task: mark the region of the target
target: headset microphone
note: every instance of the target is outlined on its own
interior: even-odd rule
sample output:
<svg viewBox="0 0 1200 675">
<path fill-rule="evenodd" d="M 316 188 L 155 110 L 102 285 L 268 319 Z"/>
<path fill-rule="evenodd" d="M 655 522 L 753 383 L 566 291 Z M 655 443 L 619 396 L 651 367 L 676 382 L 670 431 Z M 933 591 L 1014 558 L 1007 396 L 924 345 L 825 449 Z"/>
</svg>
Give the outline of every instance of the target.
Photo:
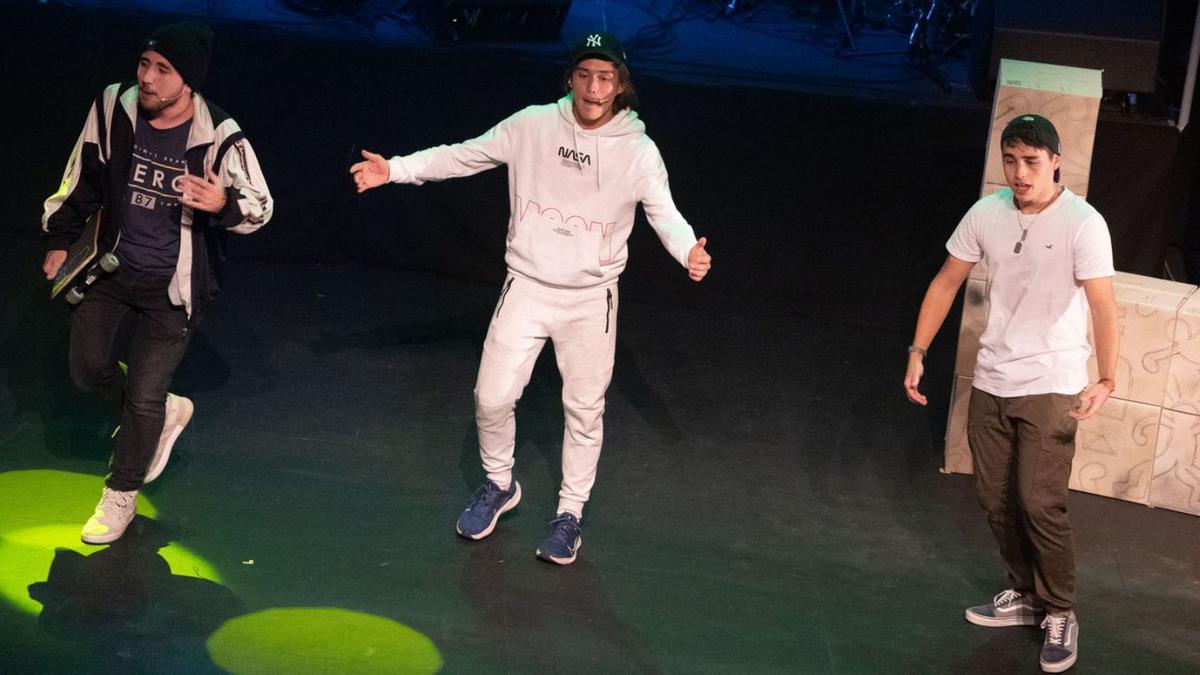
<svg viewBox="0 0 1200 675">
<path fill-rule="evenodd" d="M 158 96 L 160 103 L 165 104 L 172 103 L 180 98 L 184 93 L 184 86 L 181 85 L 179 92 L 175 95 L 170 97 L 166 97 Z"/>
</svg>

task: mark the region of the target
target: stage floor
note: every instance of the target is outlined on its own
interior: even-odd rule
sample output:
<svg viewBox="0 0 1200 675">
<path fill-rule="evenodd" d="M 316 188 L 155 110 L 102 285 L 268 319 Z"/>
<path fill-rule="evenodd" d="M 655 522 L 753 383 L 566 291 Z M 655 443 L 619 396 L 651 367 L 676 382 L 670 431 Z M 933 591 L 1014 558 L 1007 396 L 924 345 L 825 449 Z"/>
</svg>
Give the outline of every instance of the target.
<svg viewBox="0 0 1200 675">
<path fill-rule="evenodd" d="M 560 672 L 1036 672 L 1039 630 L 985 629 L 965 623 L 961 611 L 1003 589 L 1004 577 L 969 477 L 939 474 L 950 357 L 931 359 L 929 411 L 907 404 L 901 388 L 903 354 L 881 348 L 878 330 L 774 312 L 689 309 L 652 303 L 627 286 L 620 311 L 616 375 L 608 398 L 605 447 L 578 563 L 563 569 L 533 558 L 555 506 L 561 427 L 560 385 L 551 355 L 544 353 L 518 411 L 517 469 L 526 497 L 489 539 L 475 544 L 454 535 L 454 519 L 481 476 L 475 448 L 471 394 L 481 343 L 498 289 L 428 274 L 343 265 L 232 260 L 227 289 L 194 337 L 174 389 L 195 399 L 197 412 L 162 479 L 144 490 L 143 512 L 123 541 L 108 547 L 83 547 L 77 533 L 98 498 L 114 420 L 109 409 L 72 390 L 66 368 L 66 308 L 46 300 L 36 272 L 39 246 L 33 235 L 10 237 L 0 253 L 0 374 L 0 488 L 7 497 L 0 518 L 0 647 L 7 672 L 153 671 L 320 672 Z M 1079 575 L 1080 672 L 1195 672 L 1200 666 L 1199 518 L 1083 494 L 1071 494 Z"/>
<path fill-rule="evenodd" d="M 977 192 L 988 106 L 967 92 L 964 63 L 946 64 L 955 86 L 950 95 L 897 57 L 879 64 L 831 55 L 838 37 L 830 15 L 794 15 L 825 3 L 763 3 L 755 17 L 674 22 L 675 38 L 642 56 L 637 69 L 680 205 L 712 240 L 715 270 L 702 286 L 689 285 L 641 224 L 622 283 L 615 376 L 607 401 L 605 447 L 577 564 L 559 569 L 533 557 L 556 504 L 562 424 L 559 380 L 552 354 L 543 354 L 518 410 L 517 470 L 525 498 L 485 542 L 457 538 L 454 521 L 480 479 L 471 399 L 481 345 L 497 297 L 502 253 L 503 175 L 355 198 L 342 165 L 352 142 L 393 153 L 459 138 L 554 90 L 563 45 L 526 53 L 495 46 L 430 47 L 403 22 L 280 25 L 237 15 L 238 7 L 283 8 L 283 2 L 163 2 L 157 8 L 210 17 L 220 32 L 215 100 L 227 101 L 263 158 L 279 210 L 266 230 L 232 246 L 225 291 L 195 334 L 173 387 L 198 408 L 162 478 L 144 490 L 138 521 L 118 545 L 87 547 L 77 539 L 100 494 L 115 412 L 73 388 L 67 370 L 67 308 L 47 299 L 36 232 L 41 199 L 54 189 L 88 101 L 102 84 L 133 75 L 132 47 L 160 17 L 131 0 L 120 3 L 2 2 L 0 58 L 14 67 L 3 109 L 12 119 L 1 168 L 10 200 L 0 232 L 0 666 L 3 672 L 421 672 L 1036 673 L 1040 630 L 980 628 L 963 621 L 963 609 L 1002 591 L 1006 579 L 968 476 L 940 474 L 958 314 L 952 314 L 927 363 L 928 410 L 907 403 L 901 385 L 907 344 L 922 290 L 944 256 L 943 241 Z M 1200 672 L 1200 518 L 1085 494 L 1071 494 L 1079 568 L 1080 672 Z M 575 2 L 567 31 L 586 30 L 608 9 L 609 28 L 629 35 L 656 4 Z M 1112 146 L 1125 170 L 1147 173 L 1134 148 L 1155 146 L 1136 139 Z M 441 231 L 425 220 L 463 205 L 477 221 Z M 454 263 L 462 276 L 399 269 Z M 733 47 L 704 37 L 738 35 Z M 1129 202 L 1127 190 L 1097 197 Z"/>
</svg>

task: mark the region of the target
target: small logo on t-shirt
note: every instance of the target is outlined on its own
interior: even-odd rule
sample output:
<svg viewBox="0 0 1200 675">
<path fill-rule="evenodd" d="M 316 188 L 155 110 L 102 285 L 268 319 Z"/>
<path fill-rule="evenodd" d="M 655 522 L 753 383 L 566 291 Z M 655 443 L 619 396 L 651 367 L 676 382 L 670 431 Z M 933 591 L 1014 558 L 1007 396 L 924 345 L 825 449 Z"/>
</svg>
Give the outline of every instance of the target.
<svg viewBox="0 0 1200 675">
<path fill-rule="evenodd" d="M 1051 249 L 1053 248 L 1053 244 L 1046 244 L 1045 247 L 1047 249 Z"/>
</svg>

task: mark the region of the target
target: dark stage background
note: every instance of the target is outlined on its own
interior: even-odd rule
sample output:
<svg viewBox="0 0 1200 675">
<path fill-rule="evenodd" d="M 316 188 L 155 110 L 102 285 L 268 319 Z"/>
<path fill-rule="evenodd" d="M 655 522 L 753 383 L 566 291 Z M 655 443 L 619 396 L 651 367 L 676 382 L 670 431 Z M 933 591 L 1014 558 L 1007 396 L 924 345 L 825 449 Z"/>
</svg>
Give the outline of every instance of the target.
<svg viewBox="0 0 1200 675">
<path fill-rule="evenodd" d="M 978 194 L 989 111 L 986 101 L 939 105 L 849 96 L 840 98 L 745 87 L 685 85 L 637 75 L 636 54 L 632 63 L 648 131 L 663 151 L 676 201 L 700 234 L 708 236 L 716 267 L 708 282 L 694 289 L 646 227 L 636 227 L 623 289 L 634 297 L 708 306 L 771 303 L 809 315 L 846 318 L 906 333 L 924 285 L 944 256 L 943 241 Z M 508 197 L 503 170 L 419 188 L 392 186 L 358 197 L 346 173 L 355 146 L 391 155 L 475 136 L 524 105 L 551 101 L 560 94 L 561 66 L 479 47 L 420 49 L 299 38 L 275 28 L 248 23 L 220 25 L 207 95 L 234 115 L 256 148 L 278 204 L 272 225 L 252 238 L 231 237 L 229 256 L 273 260 L 352 261 L 500 283 Z M 36 229 L 41 200 L 54 190 L 90 100 L 107 82 L 133 78 L 135 46 L 163 17 L 17 3 L 5 6 L 0 56 L 7 65 L 2 168 L 8 201 L 2 229 L 19 233 Z M 1090 199 L 1110 222 L 1118 270 L 1159 276 L 1168 244 L 1181 241 L 1188 172 L 1175 129 L 1105 113 L 1097 133 Z"/>
<path fill-rule="evenodd" d="M 557 98 L 562 66 L 506 46 L 388 46 L 334 20 L 306 19 L 309 32 L 248 20 L 221 19 L 208 96 L 235 115 L 256 149 L 278 203 L 273 221 L 255 236 L 230 238 L 225 292 L 196 332 L 173 385 L 198 406 L 163 478 L 141 492 L 150 503 L 118 545 L 83 548 L 77 535 L 99 492 L 114 423 L 113 410 L 73 388 L 67 369 L 67 305 L 47 300 L 36 229 L 43 199 L 55 189 L 92 97 L 108 82 L 132 78 L 140 39 L 169 18 L 144 12 L 0 0 L 3 217 L 0 222 L 0 537 L 0 672 L 348 672 L 369 662 L 358 625 L 307 615 L 229 637 L 240 622 L 280 609 L 345 609 L 413 628 L 444 660 L 445 672 L 1033 673 L 1042 636 L 1036 629 L 991 631 L 965 624 L 961 608 L 991 598 L 1004 576 L 968 477 L 939 474 L 955 352 L 953 315 L 927 359 L 926 410 L 907 403 L 901 389 L 905 349 L 924 287 L 945 257 L 943 242 L 979 192 L 990 104 L 970 97 L 896 94 L 938 87 L 901 66 L 861 65 L 876 81 L 840 86 L 840 96 L 652 77 L 633 60 L 645 121 L 667 160 L 676 201 L 709 243 L 717 266 L 704 284 L 691 284 L 644 224 L 636 229 L 622 286 L 616 373 L 606 401 L 605 449 L 579 562 L 566 569 L 538 563 L 532 553 L 554 508 L 562 433 L 561 384 L 551 355 L 543 353 L 518 410 L 518 468 L 526 497 L 491 538 L 471 544 L 453 534 L 453 519 L 481 478 L 471 409 L 479 351 L 501 280 L 507 204 L 504 170 L 424 187 L 391 186 L 356 196 L 346 173 L 353 145 L 399 154 L 476 135 L 522 106 Z M 1073 492 L 1085 647 L 1078 667 L 1107 672 L 1197 672 L 1198 557 L 1200 518 Z M 1134 121 L 1106 108 L 1098 131 L 1090 198 L 1109 219 L 1119 269 L 1157 275 L 1168 242 L 1178 241 L 1185 181 L 1183 140 L 1164 123 Z M 733 53 L 749 61 L 772 25 L 695 20 L 687 31 L 745 30 Z M 825 54 L 838 38 L 819 28 L 794 58 Z M 196 11 L 286 3 L 179 2 Z M 839 68 L 822 85 L 859 67 L 860 61 L 825 59 Z M 378 670 L 420 669 L 398 657 Z M 631 10 L 612 1 L 613 24 Z M 389 632 L 371 645 L 402 644 Z"/>
</svg>

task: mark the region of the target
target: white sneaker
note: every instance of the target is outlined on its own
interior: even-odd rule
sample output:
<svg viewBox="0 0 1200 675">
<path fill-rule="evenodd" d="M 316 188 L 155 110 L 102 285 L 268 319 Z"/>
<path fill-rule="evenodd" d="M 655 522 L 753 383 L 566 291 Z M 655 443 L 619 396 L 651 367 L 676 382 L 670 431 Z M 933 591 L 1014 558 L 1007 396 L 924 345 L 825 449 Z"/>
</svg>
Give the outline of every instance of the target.
<svg viewBox="0 0 1200 675">
<path fill-rule="evenodd" d="M 149 483 L 156 479 L 163 471 L 169 460 L 172 449 L 179 436 L 190 421 L 194 412 L 194 403 L 188 398 L 168 393 L 166 401 L 166 411 L 163 429 L 154 455 L 148 467 L 143 483 Z"/>
<path fill-rule="evenodd" d="M 100 501 L 96 507 L 94 513 L 84 526 L 81 535 L 82 542 L 92 544 L 104 544 L 112 542 L 120 538 L 135 515 L 137 491 L 118 491 L 105 487 Z"/>
</svg>

